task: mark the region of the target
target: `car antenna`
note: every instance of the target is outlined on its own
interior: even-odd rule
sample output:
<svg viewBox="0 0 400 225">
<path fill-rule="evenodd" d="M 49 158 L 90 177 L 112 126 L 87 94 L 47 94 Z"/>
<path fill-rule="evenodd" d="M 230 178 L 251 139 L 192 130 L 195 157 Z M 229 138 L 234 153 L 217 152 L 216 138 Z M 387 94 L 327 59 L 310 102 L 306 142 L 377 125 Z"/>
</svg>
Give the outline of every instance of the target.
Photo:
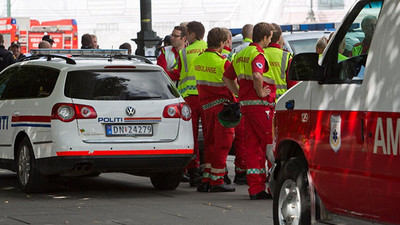
<svg viewBox="0 0 400 225">
<path fill-rule="evenodd" d="M 114 61 L 112 60 L 113 54 L 112 56 L 112 52 L 111 50 L 110 58 L 107 60 L 110 62 Z M 111 49 L 113 50 L 113 45 Z"/>
</svg>

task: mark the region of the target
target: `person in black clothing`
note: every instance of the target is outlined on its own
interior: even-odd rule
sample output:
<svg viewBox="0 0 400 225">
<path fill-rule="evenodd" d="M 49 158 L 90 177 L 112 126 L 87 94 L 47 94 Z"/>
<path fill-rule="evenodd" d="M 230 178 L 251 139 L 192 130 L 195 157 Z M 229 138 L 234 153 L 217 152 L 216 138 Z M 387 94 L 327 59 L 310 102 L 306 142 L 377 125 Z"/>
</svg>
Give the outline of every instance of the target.
<svg viewBox="0 0 400 225">
<path fill-rule="evenodd" d="M 10 47 L 10 51 L 11 50 L 13 54 L 16 59 L 16 61 L 20 61 L 24 58 L 26 58 L 26 56 L 22 53 L 21 52 L 21 47 L 19 42 L 18 41 L 14 41 L 14 43 L 13 41 Z"/>
<path fill-rule="evenodd" d="M 87 34 L 82 35 L 81 41 L 82 47 L 81 45 L 81 49 L 94 49 L 92 37 L 90 34 L 86 33 Z"/>
<path fill-rule="evenodd" d="M 52 36 L 50 35 L 45 35 L 42 37 L 42 41 L 46 41 L 52 46 L 49 48 L 52 48 L 54 41 Z"/>
<path fill-rule="evenodd" d="M 0 32 L 0 72 L 8 66 L 16 62 L 16 60 L 12 52 L 6 49 L 5 50 L 4 42 L 4 38 L 2 34 Z"/>
</svg>

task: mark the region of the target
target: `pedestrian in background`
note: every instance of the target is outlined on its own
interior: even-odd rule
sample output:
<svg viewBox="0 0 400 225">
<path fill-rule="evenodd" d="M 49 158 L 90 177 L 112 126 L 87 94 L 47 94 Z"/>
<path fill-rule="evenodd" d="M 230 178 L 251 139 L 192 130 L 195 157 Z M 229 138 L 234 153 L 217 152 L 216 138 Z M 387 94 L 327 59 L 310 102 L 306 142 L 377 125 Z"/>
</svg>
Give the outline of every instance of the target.
<svg viewBox="0 0 400 225">
<path fill-rule="evenodd" d="M 223 80 L 232 92 L 239 95 L 239 99 L 241 107 L 241 111 L 245 119 L 246 173 L 247 182 L 249 186 L 248 192 L 251 200 L 264 199 L 271 199 L 271 194 L 266 192 L 267 170 L 266 165 L 266 145 L 272 143 L 272 130 L 273 108 L 275 104 L 275 99 L 276 89 L 273 78 L 266 75 L 269 67 L 262 48 L 266 48 L 271 41 L 273 28 L 270 24 L 262 22 L 255 25 L 253 29 L 253 43 L 238 53 L 230 66 L 224 74 Z M 239 89 L 236 80 L 238 78 L 240 87 Z"/>
<path fill-rule="evenodd" d="M 51 49 L 54 43 L 53 37 L 50 35 L 45 35 L 42 37 L 42 41 L 47 41 L 50 45 L 50 47 Z"/>
<path fill-rule="evenodd" d="M 41 41 L 40 43 L 39 41 L 38 48 L 41 49 L 51 49 L 51 44 L 49 42 L 45 41 Z"/>
<path fill-rule="evenodd" d="M 16 60 L 12 52 L 6 49 L 4 45 L 4 37 L 0 32 L 0 71 L 1 71 L 10 65 L 16 62 Z"/>
<path fill-rule="evenodd" d="M 377 21 L 377 17 L 372 15 L 366 15 L 361 22 L 361 28 L 364 34 L 364 37 L 362 41 L 354 45 L 351 52 L 351 56 L 357 56 L 359 55 L 368 53 L 369 49 L 372 39 L 376 26 Z"/>
<path fill-rule="evenodd" d="M 187 40 L 187 32 L 186 27 L 180 26 L 175 26 L 170 36 L 171 45 L 169 46 L 162 47 L 158 55 L 157 60 L 157 65 L 161 66 L 171 79 L 177 86 L 180 76 L 180 72 L 178 68 L 179 56 L 179 51 L 184 48 Z"/>
<path fill-rule="evenodd" d="M 282 49 L 283 39 L 281 27 L 275 23 L 271 23 L 274 29 L 271 41 L 267 48 L 264 48 L 264 53 L 267 60 L 269 64 L 269 70 L 267 76 L 269 77 L 273 77 L 276 87 L 276 101 L 282 95 L 289 89 L 297 83 L 296 81 L 291 81 L 288 76 L 289 67 L 292 57 L 291 53 Z"/>
<path fill-rule="evenodd" d="M 323 36 L 324 37 L 320 37 L 317 41 L 316 46 L 316 54 L 317 52 L 320 57 L 326 47 L 328 42 L 327 38 Z"/>
<path fill-rule="evenodd" d="M 99 49 L 98 41 L 97 40 L 97 36 L 93 34 L 91 34 L 92 40 L 92 44 L 94 49 Z"/>
<path fill-rule="evenodd" d="M 198 186 L 197 191 L 204 192 L 230 192 L 235 191 L 234 187 L 223 180 L 227 170 L 226 163 L 226 159 L 231 148 L 234 134 L 234 128 L 227 128 L 221 125 L 218 119 L 218 115 L 224 107 L 223 102 L 236 102 L 236 99 L 232 92 L 225 86 L 222 80 L 223 73 L 230 63 L 221 53 L 224 47 L 224 44 L 228 37 L 222 28 L 214 28 L 209 31 L 207 38 L 207 42 L 208 48 L 202 53 L 194 59 L 193 66 L 196 79 L 200 103 L 204 112 L 204 118 L 206 122 L 204 125 L 205 128 L 203 132 L 204 136 L 205 148 L 204 157 L 206 170 L 204 171 L 201 182 Z"/>
<path fill-rule="evenodd" d="M 41 49 L 51 49 L 51 44 L 49 42 L 45 41 L 41 41 L 40 43 L 39 41 L 38 48 Z"/>
<path fill-rule="evenodd" d="M 187 26 L 188 22 L 181 22 L 179 26 L 182 26 L 186 28 L 187 30 Z M 189 44 L 188 40 L 186 40 L 185 46 L 186 48 Z"/>
<path fill-rule="evenodd" d="M 227 39 L 224 44 L 224 47 L 221 54 L 226 58 L 227 58 L 229 62 L 231 62 L 233 58 L 233 54 L 229 54 L 232 52 L 232 34 L 230 30 L 226 28 L 220 28 L 224 31 L 228 38 Z"/>
<path fill-rule="evenodd" d="M 17 62 L 18 61 L 19 61 L 27 57 L 22 53 L 21 52 L 21 47 L 19 42 L 17 41 L 15 41 L 11 43 L 10 49 L 12 52 Z"/>
<path fill-rule="evenodd" d="M 205 32 L 204 26 L 200 22 L 192 21 L 187 24 L 187 38 L 190 45 L 183 49 L 179 53 L 179 62 L 178 67 L 180 71 L 180 77 L 178 87 L 179 92 L 190 107 L 192 111 L 192 121 L 194 144 L 194 158 L 187 167 L 190 177 L 190 186 L 195 187 L 199 184 L 201 177 L 198 136 L 199 122 L 200 117 L 204 128 L 203 110 L 198 97 L 198 93 L 195 76 L 194 74 L 193 61 L 197 56 L 207 48 L 207 43 L 203 39 Z"/>
<path fill-rule="evenodd" d="M 128 43 L 126 42 L 122 44 L 119 46 L 119 49 L 127 49 L 128 51 L 128 55 L 131 55 L 132 51 L 131 45 Z"/>
<path fill-rule="evenodd" d="M 160 40 L 156 46 L 156 55 L 158 56 L 160 54 L 161 48 L 168 46 L 171 46 L 171 37 L 170 35 L 166 35 L 162 40 Z"/>
<path fill-rule="evenodd" d="M 232 53 L 236 53 L 236 54 L 248 46 L 249 46 L 250 43 L 252 43 L 253 33 L 253 27 L 255 27 L 251 24 L 245 24 L 242 29 L 242 33 L 243 39 L 240 45 L 233 49 Z"/>
<path fill-rule="evenodd" d="M 81 49 L 94 49 L 92 37 L 90 34 L 86 33 L 87 34 L 82 35 L 81 40 L 81 45 L 82 43 Z"/>
<path fill-rule="evenodd" d="M 243 117 L 238 125 L 234 127 L 235 133 L 233 143 L 235 158 L 234 165 L 235 163 L 235 172 L 234 183 L 241 185 L 247 184 L 246 178 L 245 153 L 244 134 L 245 136 L 244 129 L 244 123 L 245 119 Z M 224 48 L 222 51 L 222 55 L 227 58 L 231 62 L 236 54 L 231 51 L 232 43 L 232 34 L 230 30 L 226 28 L 222 28 L 226 34 L 228 38 L 224 44 Z M 229 178 L 224 178 L 227 179 Z"/>
</svg>

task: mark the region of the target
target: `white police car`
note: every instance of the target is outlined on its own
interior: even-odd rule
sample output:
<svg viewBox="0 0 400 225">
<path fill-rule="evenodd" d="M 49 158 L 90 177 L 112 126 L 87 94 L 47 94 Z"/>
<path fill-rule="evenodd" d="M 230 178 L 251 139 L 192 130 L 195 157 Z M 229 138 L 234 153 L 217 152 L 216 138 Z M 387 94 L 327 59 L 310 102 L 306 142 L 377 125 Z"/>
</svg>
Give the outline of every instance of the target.
<svg viewBox="0 0 400 225">
<path fill-rule="evenodd" d="M 161 189 L 175 189 L 179 184 L 181 171 L 189 162 L 193 154 L 193 138 L 191 120 L 191 110 L 179 94 L 173 84 L 160 67 L 153 65 L 144 58 L 120 55 L 126 50 L 111 51 L 107 50 L 40 50 L 25 61 L 14 64 L 0 72 L 0 167 L 17 172 L 17 178 L 20 188 L 26 192 L 40 192 L 45 190 L 47 178 L 53 175 L 74 175 L 79 176 L 109 172 L 124 172 L 137 175 L 149 176 L 154 187 Z M 60 55 L 70 53 L 70 57 Z"/>
</svg>

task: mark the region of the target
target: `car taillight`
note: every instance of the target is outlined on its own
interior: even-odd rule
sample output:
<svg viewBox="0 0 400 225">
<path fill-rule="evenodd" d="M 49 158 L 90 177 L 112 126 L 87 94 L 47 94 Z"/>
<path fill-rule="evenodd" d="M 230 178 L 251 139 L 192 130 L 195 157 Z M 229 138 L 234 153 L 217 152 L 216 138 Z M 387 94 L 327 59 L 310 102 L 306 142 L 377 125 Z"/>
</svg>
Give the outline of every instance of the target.
<svg viewBox="0 0 400 225">
<path fill-rule="evenodd" d="M 167 105 L 164 109 L 163 114 L 164 119 L 165 118 L 181 118 L 186 121 L 189 121 L 191 118 L 191 110 L 187 103 L 178 103 L 176 104 Z"/>
<path fill-rule="evenodd" d="M 58 119 L 64 122 L 69 122 L 74 120 L 75 119 L 90 119 L 97 118 L 97 114 L 94 108 L 90 106 L 86 105 L 77 104 L 65 103 L 58 103 L 53 106 L 52 110 L 52 114 L 51 118 L 54 119 Z"/>
</svg>

